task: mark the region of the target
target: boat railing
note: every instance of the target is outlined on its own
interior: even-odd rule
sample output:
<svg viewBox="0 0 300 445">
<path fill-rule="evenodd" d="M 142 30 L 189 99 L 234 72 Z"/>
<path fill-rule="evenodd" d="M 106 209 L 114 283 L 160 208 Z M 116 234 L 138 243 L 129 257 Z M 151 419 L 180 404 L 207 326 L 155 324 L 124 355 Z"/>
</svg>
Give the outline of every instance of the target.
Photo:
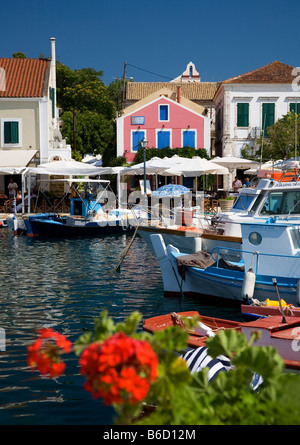
<svg viewBox="0 0 300 445">
<path fill-rule="evenodd" d="M 300 256 L 294 255 L 288 255 L 268 253 L 264 253 L 257 251 L 249 251 L 231 248 L 226 247 L 222 246 L 217 246 L 212 249 L 211 254 L 212 258 L 216 261 L 216 267 L 219 268 L 219 262 L 221 258 L 228 262 L 237 264 L 238 262 L 234 261 L 231 259 L 226 259 L 224 255 L 223 257 L 220 253 L 220 250 L 227 251 L 235 252 L 239 254 L 248 254 L 253 255 L 251 263 L 251 267 L 253 267 L 253 263 L 255 256 L 256 258 L 256 268 L 255 273 L 258 274 L 259 264 L 259 257 L 262 256 L 275 258 L 273 257 L 276 257 L 294 259 L 300 259 Z M 213 256 L 216 252 L 217 257 Z M 240 257 L 240 255 L 236 255 L 238 256 Z M 240 260 L 241 261 L 242 257 Z"/>
</svg>

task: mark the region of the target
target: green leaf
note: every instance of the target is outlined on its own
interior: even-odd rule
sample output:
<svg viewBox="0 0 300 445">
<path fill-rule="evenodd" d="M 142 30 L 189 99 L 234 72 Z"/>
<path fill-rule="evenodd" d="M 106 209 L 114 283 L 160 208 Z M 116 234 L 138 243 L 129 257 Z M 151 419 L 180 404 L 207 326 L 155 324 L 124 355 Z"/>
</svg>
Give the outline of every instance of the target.
<svg viewBox="0 0 300 445">
<path fill-rule="evenodd" d="M 224 355 L 228 357 L 228 358 L 232 358 L 233 354 L 248 346 L 248 342 L 245 335 L 232 329 L 219 331 L 215 337 L 211 337 L 206 340 L 206 344 L 208 348 L 208 354 L 215 358 L 219 355 Z"/>
<path fill-rule="evenodd" d="M 142 318 L 142 315 L 137 311 L 135 311 L 127 317 L 127 318 L 124 322 L 118 323 L 116 325 L 116 332 L 123 332 L 127 335 L 132 335 L 135 333 Z"/>
</svg>

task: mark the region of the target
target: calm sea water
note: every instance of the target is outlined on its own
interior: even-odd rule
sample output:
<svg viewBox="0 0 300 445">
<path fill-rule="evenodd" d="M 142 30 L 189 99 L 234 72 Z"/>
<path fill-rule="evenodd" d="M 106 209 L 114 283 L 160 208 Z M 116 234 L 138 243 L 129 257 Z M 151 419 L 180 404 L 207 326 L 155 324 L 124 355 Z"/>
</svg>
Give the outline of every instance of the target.
<svg viewBox="0 0 300 445">
<path fill-rule="evenodd" d="M 114 270 L 118 263 L 117 258 L 129 242 L 132 234 L 90 238 L 67 239 L 55 240 L 30 239 L 25 236 L 16 237 L 6 228 L 1 228 L 0 233 L 1 268 L 0 273 L 0 327 L 6 331 L 6 351 L 0 353 L 0 425 L 112 425 L 114 414 L 112 408 L 102 405 L 100 400 L 93 400 L 90 394 L 83 389 L 84 379 L 79 375 L 78 358 L 70 354 L 66 360 L 67 367 L 64 375 L 58 379 L 47 379 L 29 369 L 26 362 L 27 353 L 26 346 L 35 341 L 37 328 L 51 327 L 74 341 L 86 330 L 92 330 L 94 320 L 105 308 L 116 322 L 123 320 L 134 310 L 139 310 L 145 318 L 174 311 L 197 310 L 202 314 L 234 319 L 238 316 L 237 309 L 228 307 L 201 306 L 199 301 L 185 298 L 181 300 L 164 298 L 161 276 L 158 264 L 154 255 L 141 238 L 136 238 L 119 271 Z"/>
</svg>

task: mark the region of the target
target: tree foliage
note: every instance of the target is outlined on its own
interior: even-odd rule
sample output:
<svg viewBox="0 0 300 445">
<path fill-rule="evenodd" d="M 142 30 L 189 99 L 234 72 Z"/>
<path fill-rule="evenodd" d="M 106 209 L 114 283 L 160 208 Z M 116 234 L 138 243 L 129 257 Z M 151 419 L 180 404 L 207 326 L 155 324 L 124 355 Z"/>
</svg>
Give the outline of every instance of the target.
<svg viewBox="0 0 300 445">
<path fill-rule="evenodd" d="M 162 149 L 154 148 L 150 148 L 146 150 L 146 161 L 154 157 L 164 158 L 165 157 L 171 157 L 175 155 L 182 157 L 189 158 L 196 156 L 198 156 L 202 158 L 209 159 L 209 157 L 205 149 L 196 149 L 192 147 L 184 147 L 171 149 L 167 147 Z M 136 154 L 134 163 L 138 163 L 143 162 L 144 150 L 140 147 Z"/>
<path fill-rule="evenodd" d="M 101 114 L 94 111 L 84 110 L 76 113 L 76 150 L 82 157 L 85 153 L 102 154 L 105 149 L 109 146 L 114 137 L 114 125 L 112 121 L 107 119 Z M 73 111 L 66 111 L 61 117 L 63 124 L 62 130 L 64 137 L 73 142 L 73 149 L 74 147 L 74 136 L 73 115 Z"/>
<path fill-rule="evenodd" d="M 85 68 L 74 71 L 62 63 L 58 63 L 56 72 L 57 82 L 57 101 L 63 112 L 61 118 L 63 122 L 62 132 L 64 137 L 67 137 L 69 142 L 74 146 L 76 135 L 76 150 L 77 154 L 82 156 L 86 153 L 101 154 L 111 144 L 114 139 L 114 119 L 116 111 L 116 107 L 110 97 L 108 88 L 102 81 L 101 77 L 104 73 L 91 68 Z M 76 118 L 75 122 L 73 113 L 75 113 Z"/>
<path fill-rule="evenodd" d="M 272 126 L 267 129 L 268 138 L 260 138 L 257 142 L 255 154 L 254 154 L 249 146 L 242 150 L 242 156 L 250 159 L 259 160 L 261 156 L 263 161 L 282 159 L 295 156 L 295 146 L 296 148 L 296 156 L 298 156 L 300 152 L 300 116 L 295 114 L 293 111 L 285 115 Z"/>
</svg>

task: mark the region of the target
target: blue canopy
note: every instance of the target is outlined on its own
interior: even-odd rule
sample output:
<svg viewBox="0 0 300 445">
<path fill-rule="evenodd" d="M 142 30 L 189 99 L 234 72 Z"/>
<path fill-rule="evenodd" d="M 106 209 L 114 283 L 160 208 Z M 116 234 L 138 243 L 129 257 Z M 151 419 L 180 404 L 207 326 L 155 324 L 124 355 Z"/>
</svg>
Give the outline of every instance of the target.
<svg viewBox="0 0 300 445">
<path fill-rule="evenodd" d="M 180 196 L 187 193 L 192 191 L 190 189 L 184 186 L 176 184 L 168 184 L 163 186 L 152 192 L 152 196 L 163 197 L 167 197 Z"/>
</svg>

